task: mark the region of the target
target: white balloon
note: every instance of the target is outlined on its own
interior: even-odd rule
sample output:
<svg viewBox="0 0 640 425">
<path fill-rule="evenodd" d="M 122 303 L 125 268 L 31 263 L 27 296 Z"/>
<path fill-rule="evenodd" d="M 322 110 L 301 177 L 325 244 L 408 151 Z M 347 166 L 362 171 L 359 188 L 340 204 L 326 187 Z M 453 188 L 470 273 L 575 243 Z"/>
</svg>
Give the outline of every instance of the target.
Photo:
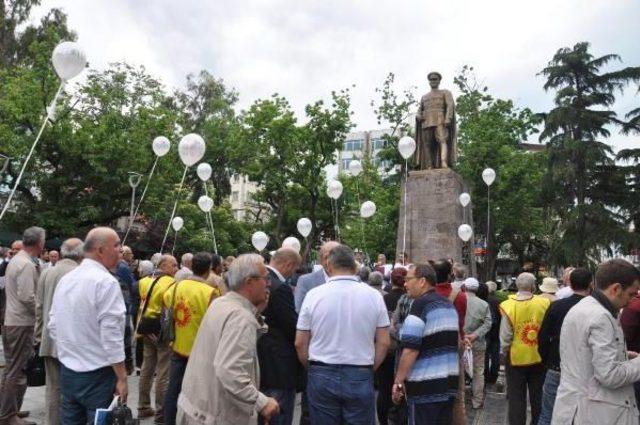
<svg viewBox="0 0 640 425">
<path fill-rule="evenodd" d="M 485 183 L 489 186 L 495 181 L 496 175 L 495 171 L 494 170 L 490 168 L 486 168 L 482 173 L 482 178 Z"/>
<path fill-rule="evenodd" d="M 158 136 L 153 140 L 152 144 L 152 148 L 156 156 L 161 157 L 165 155 L 169 152 L 170 148 L 170 143 L 169 139 L 163 136 Z"/>
<path fill-rule="evenodd" d="M 349 165 L 348 169 L 352 176 L 357 176 L 362 172 L 363 168 L 361 162 L 358 160 L 352 160 Z"/>
<path fill-rule="evenodd" d="M 459 226 L 458 231 L 458 236 L 465 242 L 469 241 L 473 234 L 473 230 L 470 225 L 466 224 L 463 224 Z"/>
<path fill-rule="evenodd" d="M 403 136 L 400 140 L 398 144 L 398 149 L 402 157 L 406 159 L 410 158 L 414 153 L 416 149 L 416 143 L 413 138 L 408 136 Z"/>
<path fill-rule="evenodd" d="M 261 251 L 266 247 L 269 241 L 269 238 L 267 234 L 261 231 L 256 231 L 252 236 L 252 243 L 256 250 Z"/>
<path fill-rule="evenodd" d="M 365 201 L 361 206 L 360 211 L 361 217 L 366 218 L 368 218 L 374 215 L 376 211 L 376 204 L 371 201 Z"/>
<path fill-rule="evenodd" d="M 464 207 L 465 207 L 469 204 L 471 199 L 469 194 L 465 192 L 461 194 L 460 194 L 459 198 L 460 204 Z"/>
<path fill-rule="evenodd" d="M 212 172 L 212 167 L 207 163 L 200 163 L 197 168 L 197 174 L 198 176 L 203 182 L 209 180 L 211 176 Z"/>
<path fill-rule="evenodd" d="M 181 217 L 174 217 L 172 221 L 172 226 L 175 232 L 176 231 L 177 232 L 183 227 L 184 221 Z"/>
<path fill-rule="evenodd" d="M 53 67 L 60 78 L 64 81 L 68 81 L 81 73 L 86 66 L 87 62 L 86 55 L 80 46 L 75 42 L 66 41 L 57 45 L 53 51 L 52 58 Z"/>
<path fill-rule="evenodd" d="M 327 194 L 330 198 L 335 199 L 339 199 L 343 191 L 343 186 L 340 181 L 336 180 L 333 180 L 328 183 L 327 188 Z"/>
<path fill-rule="evenodd" d="M 285 239 L 282 244 L 283 249 L 284 248 L 290 248 L 296 250 L 298 253 L 301 249 L 301 245 L 299 241 L 296 237 L 291 236 L 286 238 Z"/>
<path fill-rule="evenodd" d="M 192 166 L 203 158 L 205 151 L 205 143 L 203 138 L 196 134 L 192 133 L 185 136 L 180 140 L 178 148 L 180 158 L 186 166 Z"/>
<path fill-rule="evenodd" d="M 311 233 L 312 229 L 312 222 L 307 218 L 302 218 L 298 220 L 297 225 L 297 229 L 300 234 L 305 238 Z"/>
<path fill-rule="evenodd" d="M 204 212 L 209 212 L 212 208 L 214 203 L 213 199 L 208 196 L 204 195 L 200 196 L 197 202 L 200 209 Z"/>
</svg>

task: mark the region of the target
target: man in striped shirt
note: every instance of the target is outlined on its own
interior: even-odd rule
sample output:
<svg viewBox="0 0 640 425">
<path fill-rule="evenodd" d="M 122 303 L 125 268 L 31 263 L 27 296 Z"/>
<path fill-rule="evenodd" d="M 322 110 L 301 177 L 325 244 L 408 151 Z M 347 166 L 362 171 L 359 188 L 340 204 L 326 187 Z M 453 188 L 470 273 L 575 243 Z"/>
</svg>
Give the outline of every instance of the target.
<svg viewBox="0 0 640 425">
<path fill-rule="evenodd" d="M 393 400 L 398 403 L 403 396 L 407 398 L 409 425 L 428 423 L 448 424 L 452 422 L 453 405 L 458 389 L 459 364 L 458 351 L 458 315 L 452 303 L 446 298 L 436 293 L 435 286 L 437 281 L 436 274 L 432 266 L 427 264 L 417 264 L 410 267 L 404 283 L 408 295 L 414 299 L 410 312 L 403 325 L 400 335 L 400 344 L 402 352 L 393 386 Z"/>
</svg>

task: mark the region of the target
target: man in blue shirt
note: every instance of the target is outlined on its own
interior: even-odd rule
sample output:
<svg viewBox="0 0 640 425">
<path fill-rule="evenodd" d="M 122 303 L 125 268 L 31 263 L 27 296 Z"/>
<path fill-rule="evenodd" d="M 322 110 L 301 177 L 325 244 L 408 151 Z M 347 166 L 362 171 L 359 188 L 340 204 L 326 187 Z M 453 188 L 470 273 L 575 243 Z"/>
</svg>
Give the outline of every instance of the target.
<svg viewBox="0 0 640 425">
<path fill-rule="evenodd" d="M 400 345 L 402 352 L 393 386 L 393 398 L 396 403 L 406 396 L 408 408 L 408 425 L 429 423 L 451 423 L 453 411 L 453 403 L 458 391 L 459 362 L 458 349 L 458 316 L 454 306 L 449 300 L 435 292 L 436 274 L 433 268 L 427 264 L 416 264 L 411 266 L 405 279 L 407 294 L 414 299 L 410 312 L 403 325 L 400 335 Z"/>
</svg>

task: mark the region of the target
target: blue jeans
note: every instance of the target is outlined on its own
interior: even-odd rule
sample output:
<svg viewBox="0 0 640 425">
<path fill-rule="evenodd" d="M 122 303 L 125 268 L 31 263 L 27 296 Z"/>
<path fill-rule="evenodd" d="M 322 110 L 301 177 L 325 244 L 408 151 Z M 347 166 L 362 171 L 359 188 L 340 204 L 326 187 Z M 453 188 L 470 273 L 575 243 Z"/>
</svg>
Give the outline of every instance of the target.
<svg viewBox="0 0 640 425">
<path fill-rule="evenodd" d="M 546 373 L 543 389 L 541 412 L 538 421 L 537 425 L 550 425 L 551 423 L 554 406 L 558 388 L 560 381 L 560 372 L 549 369 Z"/>
<path fill-rule="evenodd" d="M 308 377 L 307 392 L 309 405 L 310 419 L 312 425 L 338 425 L 345 423 L 352 425 L 373 425 L 375 421 L 375 397 L 373 379 L 373 371 L 371 367 L 366 367 L 331 365 L 318 365 L 310 364 L 308 371 Z"/>
<path fill-rule="evenodd" d="M 168 386 L 165 394 L 164 407 L 164 425 L 175 425 L 176 421 L 178 397 L 181 391 L 182 384 L 188 361 L 188 358 L 183 357 L 173 353 L 171 360 Z"/>
<path fill-rule="evenodd" d="M 426 424 L 443 425 L 451 425 L 453 418 L 453 404 L 454 400 L 453 397 L 450 401 L 427 403 L 421 403 L 409 400 L 407 403 L 408 413 L 408 425 L 422 425 Z"/>
<path fill-rule="evenodd" d="M 269 424 L 272 425 L 292 425 L 295 403 L 295 399 L 296 393 L 295 389 L 265 389 L 261 391 L 269 397 L 276 399 L 280 408 L 280 413 L 271 418 Z M 260 415 L 258 419 L 258 425 L 264 425 L 264 419 Z"/>
<path fill-rule="evenodd" d="M 78 425 L 93 424 L 96 409 L 101 408 L 108 408 L 113 399 L 116 382 L 116 377 L 115 373 L 111 367 L 105 367 L 94 371 L 86 372 L 75 372 L 61 365 L 60 378 L 60 384 L 62 399 L 60 414 L 60 421 L 61 425 Z"/>
</svg>

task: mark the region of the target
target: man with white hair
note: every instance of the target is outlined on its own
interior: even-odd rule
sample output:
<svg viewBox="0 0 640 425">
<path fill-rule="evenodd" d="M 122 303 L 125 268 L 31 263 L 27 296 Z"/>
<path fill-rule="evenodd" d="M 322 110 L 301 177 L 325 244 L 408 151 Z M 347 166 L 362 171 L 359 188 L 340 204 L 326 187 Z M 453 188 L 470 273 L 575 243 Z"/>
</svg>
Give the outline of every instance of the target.
<svg viewBox="0 0 640 425">
<path fill-rule="evenodd" d="M 20 424 L 31 423 L 18 418 L 18 413 L 22 404 L 27 385 L 26 367 L 33 354 L 35 315 L 35 291 L 40 272 L 39 257 L 43 249 L 45 241 L 45 230 L 39 227 L 30 227 L 24 231 L 22 241 L 23 247 L 11 260 L 7 267 L 5 276 L 6 308 L 2 336 L 6 366 L 0 387 L 0 424 Z"/>
<path fill-rule="evenodd" d="M 60 375 L 60 385 L 62 396 L 62 406 L 60 412 L 60 424 L 80 424 L 93 423 L 96 409 L 109 407 L 115 393 L 125 404 L 128 392 L 124 347 L 124 336 L 126 309 L 122 293 L 117 280 L 109 271 L 115 269 L 120 257 L 120 241 L 117 233 L 112 228 L 98 227 L 91 230 L 86 236 L 83 249 L 85 257 L 80 265 L 61 278 L 54 293 L 48 324 L 50 335 L 56 344 L 58 358 L 61 364 Z"/>
<path fill-rule="evenodd" d="M 564 269 L 562 278 L 562 282 L 563 286 L 555 293 L 556 299 L 561 299 L 570 297 L 574 293 L 571 287 L 571 283 L 570 278 L 571 274 L 575 268 L 571 266 L 569 266 Z"/>
<path fill-rule="evenodd" d="M 508 394 L 508 416 L 510 425 L 525 425 L 527 414 L 527 390 L 531 407 L 531 423 L 536 424 L 541 410 L 542 389 L 545 375 L 545 371 L 541 357 L 538 352 L 538 335 L 544 315 L 550 304 L 549 300 L 532 294 L 536 287 L 536 279 L 533 274 L 526 272 L 520 274 L 516 280 L 517 293 L 499 305 L 504 318 L 501 322 L 500 332 L 501 348 L 506 357 L 506 371 Z"/>
<path fill-rule="evenodd" d="M 179 282 L 192 276 L 193 274 L 192 268 L 193 254 L 191 253 L 186 253 L 181 256 L 181 268 L 176 272 L 175 277 L 175 282 Z"/>
<path fill-rule="evenodd" d="M 329 278 L 327 271 L 327 259 L 331 250 L 341 244 L 335 241 L 327 241 L 321 246 L 319 254 L 319 262 L 322 267 L 314 272 L 300 276 L 297 282 L 295 293 L 295 303 L 296 311 L 299 312 L 303 302 L 308 292 L 312 289 L 325 283 Z"/>
<path fill-rule="evenodd" d="M 44 358 L 46 374 L 46 389 L 45 398 L 46 402 L 45 417 L 45 423 L 53 425 L 60 423 L 59 413 L 61 397 L 60 390 L 59 374 L 60 368 L 55 341 L 51 338 L 46 323 L 48 319 L 56 288 L 61 278 L 76 268 L 83 258 L 83 241 L 77 238 L 73 238 L 65 240 L 60 248 L 61 259 L 53 266 L 43 271 L 38 282 L 36 293 L 36 313 L 35 340 L 40 343 L 39 355 Z"/>
<path fill-rule="evenodd" d="M 213 301 L 204 317 L 192 348 L 182 383 L 182 389 L 178 401 L 177 425 L 189 425 L 214 424 L 219 425 L 255 425 L 258 413 L 268 422 L 279 411 L 278 402 L 259 391 L 260 381 L 260 371 L 256 347 L 258 336 L 267 330 L 255 317 L 266 307 L 269 297 L 269 274 L 261 256 L 257 254 L 242 254 L 232 263 L 227 273 L 229 293 Z"/>
<path fill-rule="evenodd" d="M 486 344 L 485 336 L 491 328 L 492 322 L 492 318 L 488 303 L 480 298 L 476 295 L 480 285 L 477 279 L 471 277 L 464 280 L 464 285 L 467 295 L 467 308 L 464 329 L 466 343 L 471 345 L 473 356 L 472 397 L 472 408 L 477 409 L 482 408 L 484 397 L 484 375 Z"/>
</svg>

